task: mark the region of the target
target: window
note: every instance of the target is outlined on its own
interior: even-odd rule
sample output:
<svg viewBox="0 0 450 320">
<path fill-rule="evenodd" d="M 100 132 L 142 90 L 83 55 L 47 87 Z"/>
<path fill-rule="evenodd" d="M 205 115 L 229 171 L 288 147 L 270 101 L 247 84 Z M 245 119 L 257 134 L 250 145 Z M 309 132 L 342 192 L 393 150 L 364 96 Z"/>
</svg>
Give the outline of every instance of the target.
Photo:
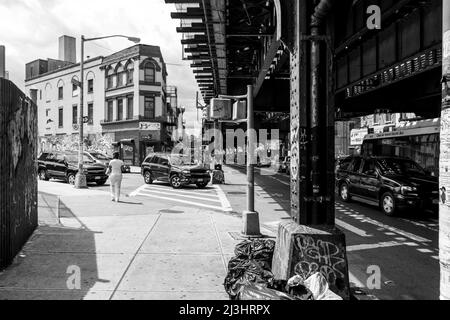
<svg viewBox="0 0 450 320">
<path fill-rule="evenodd" d="M 109 89 L 113 88 L 114 82 L 113 68 L 112 70 L 111 68 L 106 71 L 106 88 Z"/>
<path fill-rule="evenodd" d="M 144 78 L 145 82 L 155 83 L 155 67 L 152 62 L 147 62 L 144 67 Z"/>
<path fill-rule="evenodd" d="M 117 100 L 117 120 L 119 121 L 123 120 L 123 99 L 121 98 Z"/>
<path fill-rule="evenodd" d="M 366 160 L 363 167 L 363 174 L 372 176 L 375 175 L 375 165 L 374 161 L 370 160 Z"/>
<path fill-rule="evenodd" d="M 59 128 L 62 128 L 64 123 L 63 122 L 63 107 L 60 107 L 58 111 L 58 124 Z"/>
<path fill-rule="evenodd" d="M 46 117 L 50 117 L 49 116 L 51 109 L 46 109 Z"/>
<path fill-rule="evenodd" d="M 94 89 L 94 81 L 95 80 L 91 79 L 89 80 L 88 81 L 88 93 L 93 93 Z"/>
<path fill-rule="evenodd" d="M 88 103 L 88 125 L 93 125 L 94 120 L 93 119 L 94 115 L 93 114 L 94 110 L 94 106 L 93 103 Z"/>
<path fill-rule="evenodd" d="M 107 121 L 113 121 L 113 102 L 112 100 L 107 102 Z"/>
<path fill-rule="evenodd" d="M 124 85 L 124 73 L 118 73 L 117 78 L 118 79 L 117 82 L 117 86 L 120 87 Z"/>
<path fill-rule="evenodd" d="M 63 99 L 63 87 L 61 86 L 62 87 L 58 87 L 58 99 L 61 100 Z"/>
<path fill-rule="evenodd" d="M 133 119 L 134 113 L 134 101 L 133 97 L 129 97 L 127 100 L 127 119 L 129 120 Z"/>
<path fill-rule="evenodd" d="M 72 124 L 74 124 L 74 125 L 78 123 L 78 107 L 77 105 L 73 105 L 72 116 Z"/>
<path fill-rule="evenodd" d="M 128 85 L 133 84 L 134 68 L 134 66 L 133 62 L 130 61 L 126 66 L 126 82 Z"/>
<path fill-rule="evenodd" d="M 144 110 L 144 118 L 147 119 L 154 119 L 155 117 L 155 98 L 153 97 L 145 97 Z"/>
<path fill-rule="evenodd" d="M 355 172 L 359 172 L 361 165 L 362 159 L 358 157 L 357 156 L 354 160 L 352 168 L 353 169 L 349 171 Z"/>
<path fill-rule="evenodd" d="M 41 99 L 42 101 L 42 90 L 39 90 L 40 101 Z"/>
<path fill-rule="evenodd" d="M 78 96 L 78 86 L 76 84 L 72 84 L 72 97 Z"/>
</svg>

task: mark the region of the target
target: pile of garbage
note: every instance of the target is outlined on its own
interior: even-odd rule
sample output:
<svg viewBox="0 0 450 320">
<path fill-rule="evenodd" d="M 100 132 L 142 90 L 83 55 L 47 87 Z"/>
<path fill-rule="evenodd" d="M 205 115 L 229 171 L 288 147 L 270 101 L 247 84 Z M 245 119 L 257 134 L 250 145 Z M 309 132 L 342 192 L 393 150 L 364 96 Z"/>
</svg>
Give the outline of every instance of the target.
<svg viewBox="0 0 450 320">
<path fill-rule="evenodd" d="M 304 280 L 299 274 L 293 277 L 287 281 L 275 279 L 271 269 L 275 245 L 275 240 L 258 239 L 257 240 L 245 241 L 238 244 L 235 248 L 235 256 L 229 261 L 228 268 L 228 273 L 225 279 L 224 286 L 231 300 L 342 300 L 342 298 L 331 291 L 327 281 L 321 273 L 316 273 Z"/>
</svg>

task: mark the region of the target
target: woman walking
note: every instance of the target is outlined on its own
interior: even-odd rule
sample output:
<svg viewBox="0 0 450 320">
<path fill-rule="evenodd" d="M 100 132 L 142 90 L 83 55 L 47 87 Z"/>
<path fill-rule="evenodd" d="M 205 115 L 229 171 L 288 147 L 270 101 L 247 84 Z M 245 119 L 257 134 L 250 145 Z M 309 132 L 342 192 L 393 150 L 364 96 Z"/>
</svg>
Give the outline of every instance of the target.
<svg viewBox="0 0 450 320">
<path fill-rule="evenodd" d="M 114 159 L 110 161 L 107 174 L 109 175 L 110 182 L 111 200 L 117 202 L 119 202 L 120 197 L 120 193 L 122 178 L 122 168 L 124 164 L 122 160 L 119 159 L 119 153 L 115 152 L 113 156 Z"/>
</svg>

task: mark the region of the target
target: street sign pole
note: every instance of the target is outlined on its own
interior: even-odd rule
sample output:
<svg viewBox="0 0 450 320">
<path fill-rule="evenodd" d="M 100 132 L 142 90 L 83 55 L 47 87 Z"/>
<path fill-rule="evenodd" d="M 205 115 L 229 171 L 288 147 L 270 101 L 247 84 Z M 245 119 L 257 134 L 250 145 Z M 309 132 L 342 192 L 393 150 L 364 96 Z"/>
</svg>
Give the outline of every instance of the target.
<svg viewBox="0 0 450 320">
<path fill-rule="evenodd" d="M 86 177 L 83 170 L 84 146 L 84 43 L 85 39 L 83 35 L 81 37 L 81 51 L 80 74 L 80 93 L 79 91 L 80 96 L 79 115 L 79 165 L 75 180 L 75 188 L 80 189 L 87 188 L 87 184 Z"/>
<path fill-rule="evenodd" d="M 258 212 L 255 211 L 254 198 L 254 171 L 255 161 L 256 133 L 254 129 L 254 107 L 253 86 L 248 84 L 247 89 L 247 94 L 242 96 L 228 96 L 222 95 L 218 98 L 237 100 L 247 100 L 247 161 L 246 165 L 247 171 L 247 210 L 243 212 L 243 227 L 242 234 L 246 237 L 260 237 L 261 235 L 260 231 L 259 216 Z"/>
</svg>

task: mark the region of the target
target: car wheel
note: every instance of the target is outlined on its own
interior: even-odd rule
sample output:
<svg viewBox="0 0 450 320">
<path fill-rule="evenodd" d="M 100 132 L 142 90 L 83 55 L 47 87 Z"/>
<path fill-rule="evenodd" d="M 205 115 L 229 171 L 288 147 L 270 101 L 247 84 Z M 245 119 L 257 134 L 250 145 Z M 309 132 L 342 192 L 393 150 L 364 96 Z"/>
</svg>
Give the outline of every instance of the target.
<svg viewBox="0 0 450 320">
<path fill-rule="evenodd" d="M 205 182 L 201 183 L 198 183 L 196 184 L 198 188 L 202 189 L 207 188 L 205 187 L 209 184 Z"/>
<path fill-rule="evenodd" d="M 38 175 L 39 175 L 39 179 L 43 181 L 48 181 L 49 179 L 47 173 L 47 171 L 43 169 L 41 170 L 39 170 Z"/>
<path fill-rule="evenodd" d="M 151 177 L 151 172 L 149 171 L 145 171 L 144 174 L 144 182 L 147 184 L 152 184 L 153 182 L 152 175 Z"/>
<path fill-rule="evenodd" d="M 95 183 L 99 186 L 101 186 L 105 185 L 106 181 L 107 180 L 102 180 L 104 181 L 98 181 Z"/>
<path fill-rule="evenodd" d="M 178 189 L 181 188 L 182 184 L 181 182 L 181 178 L 177 175 L 173 175 L 170 180 L 170 184 L 174 189 Z"/>
<path fill-rule="evenodd" d="M 339 195 L 340 199 L 344 202 L 349 202 L 351 199 L 349 191 L 348 184 L 346 183 L 342 183 L 339 188 Z"/>
<path fill-rule="evenodd" d="M 68 175 L 67 178 L 67 182 L 72 185 L 76 185 L 75 184 L 76 177 L 75 174 L 72 173 Z"/>
<path fill-rule="evenodd" d="M 394 216 L 396 212 L 396 206 L 395 199 L 392 193 L 388 192 L 387 192 L 382 195 L 380 203 L 381 207 L 381 208 L 385 215 L 390 216 Z"/>
</svg>

